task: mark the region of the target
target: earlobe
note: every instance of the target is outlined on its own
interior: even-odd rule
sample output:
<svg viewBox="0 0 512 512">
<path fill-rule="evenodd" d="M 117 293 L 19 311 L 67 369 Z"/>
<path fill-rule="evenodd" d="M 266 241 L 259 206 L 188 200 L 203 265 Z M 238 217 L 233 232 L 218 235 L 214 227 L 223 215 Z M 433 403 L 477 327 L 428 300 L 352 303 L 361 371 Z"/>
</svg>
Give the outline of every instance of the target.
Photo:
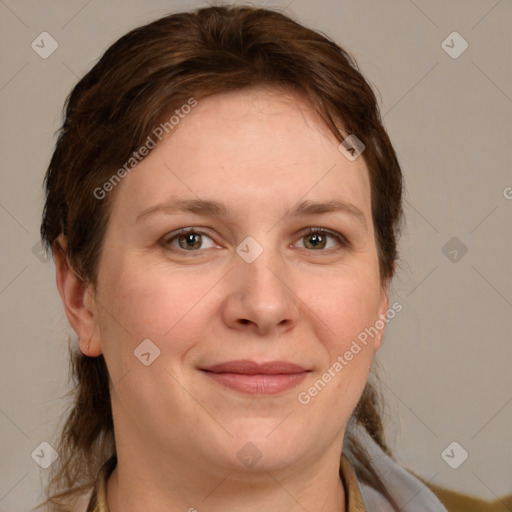
<svg viewBox="0 0 512 512">
<path fill-rule="evenodd" d="M 54 242 L 52 249 L 56 267 L 56 283 L 65 311 L 68 321 L 79 339 L 79 348 L 84 355 L 95 357 L 102 353 L 97 326 L 97 318 L 94 298 L 88 284 L 83 282 L 76 274 L 67 257 L 67 241 L 62 233 Z"/>
</svg>

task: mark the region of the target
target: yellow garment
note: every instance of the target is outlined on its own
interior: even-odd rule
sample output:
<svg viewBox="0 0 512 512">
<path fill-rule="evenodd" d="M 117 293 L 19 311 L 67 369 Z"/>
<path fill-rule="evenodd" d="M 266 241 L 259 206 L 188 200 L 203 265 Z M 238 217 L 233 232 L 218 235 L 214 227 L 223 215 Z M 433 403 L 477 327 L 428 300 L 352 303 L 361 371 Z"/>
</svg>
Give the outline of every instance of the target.
<svg viewBox="0 0 512 512">
<path fill-rule="evenodd" d="M 440 487 L 430 483 L 415 475 L 420 480 L 437 496 L 449 512 L 512 512 L 512 496 L 505 497 L 489 502 Z M 340 467 L 340 473 L 345 490 L 346 502 L 346 512 L 373 512 L 366 509 L 359 487 L 356 475 L 352 466 L 346 457 L 342 455 Z M 109 512 L 106 497 L 106 483 L 117 462 L 114 456 L 103 465 L 96 481 L 86 512 Z"/>
<path fill-rule="evenodd" d="M 449 512 L 512 512 L 512 495 L 499 498 L 491 502 L 475 497 L 440 487 L 431 483 L 427 483 L 424 479 L 414 475 L 420 480 L 427 485 L 432 492 L 437 496 Z"/>
</svg>

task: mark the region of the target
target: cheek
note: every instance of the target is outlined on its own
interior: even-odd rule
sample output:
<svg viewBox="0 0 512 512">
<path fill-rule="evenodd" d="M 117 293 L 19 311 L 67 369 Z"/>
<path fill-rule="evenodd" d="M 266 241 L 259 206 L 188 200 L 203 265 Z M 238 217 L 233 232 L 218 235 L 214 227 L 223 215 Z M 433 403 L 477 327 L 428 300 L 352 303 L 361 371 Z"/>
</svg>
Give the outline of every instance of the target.
<svg viewBox="0 0 512 512">
<path fill-rule="evenodd" d="M 310 297 L 306 302 L 323 321 L 317 323 L 324 326 L 320 339 L 324 339 L 332 358 L 342 354 L 349 349 L 352 341 L 358 339 L 369 346 L 375 336 L 375 331 L 371 329 L 379 318 L 380 284 L 376 275 L 372 272 L 348 273 L 333 274 L 329 279 L 324 281 L 324 285 L 321 292 Z M 369 329 L 374 335 L 365 337 Z"/>
<path fill-rule="evenodd" d="M 375 326 L 379 319 L 380 284 L 374 272 L 340 274 L 330 280 L 325 293 L 319 295 L 312 308 L 324 322 L 316 322 L 317 329 L 316 336 L 322 342 L 326 357 L 311 387 L 300 390 L 305 393 L 297 397 L 302 405 L 314 402 L 313 407 L 319 407 L 322 411 L 326 409 L 334 411 L 340 422 L 345 422 L 357 404 L 368 378 L 375 352 L 374 342 L 378 340 L 381 333 Z"/>
<path fill-rule="evenodd" d="M 307 388 L 302 387 L 297 397 L 299 403 L 311 412 L 317 409 L 319 417 L 325 418 L 327 413 L 332 418 L 332 426 L 345 424 L 358 402 L 368 379 L 375 352 L 374 341 L 378 338 L 380 331 L 373 329 L 379 317 L 379 289 L 374 279 L 353 276 L 352 280 L 345 276 L 331 281 L 328 293 L 323 294 L 322 299 L 315 302 L 316 312 L 322 312 L 318 315 L 324 322 L 316 321 L 316 337 L 321 341 L 325 355 L 313 381 L 309 383 Z"/>
<path fill-rule="evenodd" d="M 187 337 L 176 337 L 177 332 L 181 333 L 200 328 L 196 323 L 191 323 L 190 318 L 198 319 L 193 310 L 201 308 L 201 299 L 205 297 L 218 279 L 211 275 L 195 276 L 192 283 L 189 273 L 169 272 L 157 267 L 150 268 L 146 265 L 120 261 L 104 281 L 101 303 L 105 305 L 100 323 L 102 343 L 106 345 L 104 351 L 131 352 L 145 339 L 149 339 L 162 349 L 172 340 L 173 351 L 178 352 L 186 347 Z"/>
</svg>

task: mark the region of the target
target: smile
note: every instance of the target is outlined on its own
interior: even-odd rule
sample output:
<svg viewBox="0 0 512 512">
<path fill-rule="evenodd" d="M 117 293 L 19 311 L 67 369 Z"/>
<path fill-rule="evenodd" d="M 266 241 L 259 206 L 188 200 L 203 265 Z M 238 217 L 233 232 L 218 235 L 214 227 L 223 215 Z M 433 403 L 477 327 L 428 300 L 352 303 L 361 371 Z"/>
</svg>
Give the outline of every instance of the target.
<svg viewBox="0 0 512 512">
<path fill-rule="evenodd" d="M 259 364 L 252 361 L 242 360 L 244 361 L 232 361 L 200 369 L 210 378 L 224 386 L 243 393 L 250 394 L 259 394 L 266 395 L 277 394 L 290 389 L 302 382 L 309 372 L 306 368 L 295 364 L 283 361 L 276 361 L 267 363 Z"/>
</svg>

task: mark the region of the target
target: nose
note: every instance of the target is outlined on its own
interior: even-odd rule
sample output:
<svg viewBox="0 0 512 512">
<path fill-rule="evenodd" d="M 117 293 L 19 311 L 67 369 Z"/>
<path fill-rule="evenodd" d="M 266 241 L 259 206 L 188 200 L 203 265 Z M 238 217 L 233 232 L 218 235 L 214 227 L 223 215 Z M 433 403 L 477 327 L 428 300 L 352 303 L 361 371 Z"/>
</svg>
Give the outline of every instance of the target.
<svg viewBox="0 0 512 512">
<path fill-rule="evenodd" d="M 225 324 L 233 329 L 262 336 L 273 336 L 292 329 L 298 323 L 300 300 L 293 288 L 291 273 L 285 262 L 276 252 L 269 249 L 264 249 L 261 255 L 250 264 L 237 255 L 234 269 L 229 274 L 227 286 L 228 290 L 222 308 L 222 313 Z"/>
</svg>

